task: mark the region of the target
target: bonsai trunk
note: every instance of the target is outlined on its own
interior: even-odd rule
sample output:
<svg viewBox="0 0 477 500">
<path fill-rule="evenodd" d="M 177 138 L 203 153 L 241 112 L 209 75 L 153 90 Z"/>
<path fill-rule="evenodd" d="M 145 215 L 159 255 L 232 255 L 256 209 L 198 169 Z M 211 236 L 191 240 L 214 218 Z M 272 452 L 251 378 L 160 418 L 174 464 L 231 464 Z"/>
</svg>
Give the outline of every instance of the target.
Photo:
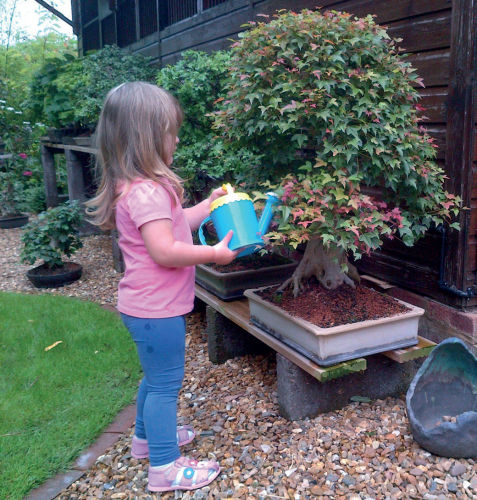
<svg viewBox="0 0 477 500">
<path fill-rule="evenodd" d="M 302 259 L 291 277 L 280 286 L 279 291 L 283 290 L 293 282 L 293 292 L 295 297 L 304 290 L 303 282 L 313 276 L 327 289 L 336 289 L 344 283 L 354 288 L 354 281 L 359 282 L 360 278 L 356 268 L 350 264 L 344 251 L 337 248 L 325 248 L 320 237 L 309 241 L 307 245 Z M 347 274 L 342 270 L 347 266 Z"/>
</svg>

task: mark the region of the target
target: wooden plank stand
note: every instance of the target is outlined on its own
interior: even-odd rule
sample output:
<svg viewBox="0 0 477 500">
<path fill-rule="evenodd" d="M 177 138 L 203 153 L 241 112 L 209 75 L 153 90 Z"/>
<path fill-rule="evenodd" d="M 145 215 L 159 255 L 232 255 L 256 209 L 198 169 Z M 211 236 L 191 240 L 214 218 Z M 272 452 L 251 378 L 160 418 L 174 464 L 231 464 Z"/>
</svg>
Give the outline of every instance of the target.
<svg viewBox="0 0 477 500">
<path fill-rule="evenodd" d="M 234 357 L 261 352 L 268 346 L 276 352 L 277 364 L 277 386 L 280 414 L 290 420 L 296 420 L 342 408 L 349 403 L 352 396 L 359 396 L 375 399 L 401 395 L 405 392 L 425 356 L 431 351 L 434 343 L 420 337 L 418 345 L 405 349 L 399 349 L 352 360 L 326 367 L 320 366 L 254 325 L 250 323 L 248 301 L 244 298 L 226 303 L 196 284 L 196 297 L 206 304 L 208 351 L 210 361 L 218 365 Z"/>
</svg>

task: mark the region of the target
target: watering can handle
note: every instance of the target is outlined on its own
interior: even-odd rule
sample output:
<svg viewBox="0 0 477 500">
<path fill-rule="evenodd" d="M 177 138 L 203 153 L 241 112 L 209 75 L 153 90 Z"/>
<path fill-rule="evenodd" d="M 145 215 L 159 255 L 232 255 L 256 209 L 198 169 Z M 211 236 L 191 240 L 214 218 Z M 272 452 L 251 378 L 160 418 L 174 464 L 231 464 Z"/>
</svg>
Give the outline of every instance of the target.
<svg viewBox="0 0 477 500">
<path fill-rule="evenodd" d="M 209 215 L 207 218 L 203 220 L 199 227 L 198 232 L 199 239 L 202 245 L 207 245 L 207 243 L 205 240 L 204 234 L 203 231 L 203 226 L 210 221 L 211 221 L 211 217 Z"/>
</svg>

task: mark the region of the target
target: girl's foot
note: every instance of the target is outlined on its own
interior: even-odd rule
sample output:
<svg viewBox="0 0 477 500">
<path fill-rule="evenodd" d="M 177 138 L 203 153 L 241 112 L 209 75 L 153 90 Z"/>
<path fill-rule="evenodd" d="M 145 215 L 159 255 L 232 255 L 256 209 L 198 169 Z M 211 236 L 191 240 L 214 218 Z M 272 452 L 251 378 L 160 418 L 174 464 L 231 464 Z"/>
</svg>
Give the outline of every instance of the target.
<svg viewBox="0 0 477 500">
<path fill-rule="evenodd" d="M 147 458 L 149 455 L 148 443 L 147 440 L 138 438 L 134 435 L 132 439 L 131 454 L 134 458 L 139 459 Z M 177 441 L 179 446 L 183 446 L 193 441 L 195 437 L 195 433 L 192 426 L 186 425 L 177 428 Z"/>
<path fill-rule="evenodd" d="M 201 488 L 211 483 L 220 473 L 220 468 L 218 463 L 214 461 L 198 461 L 184 457 L 180 457 L 170 464 L 159 467 L 149 467 L 149 480 L 148 487 L 150 491 L 159 492 L 178 490 L 191 490 Z"/>
</svg>

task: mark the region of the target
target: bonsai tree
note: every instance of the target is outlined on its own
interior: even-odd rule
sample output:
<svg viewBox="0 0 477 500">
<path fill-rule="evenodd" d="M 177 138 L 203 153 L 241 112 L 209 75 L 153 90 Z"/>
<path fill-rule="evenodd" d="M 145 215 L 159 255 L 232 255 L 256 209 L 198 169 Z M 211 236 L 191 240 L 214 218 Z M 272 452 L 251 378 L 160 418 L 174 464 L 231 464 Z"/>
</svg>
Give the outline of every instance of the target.
<svg viewBox="0 0 477 500">
<path fill-rule="evenodd" d="M 185 188 L 191 202 L 195 203 L 203 199 L 203 193 L 219 183 L 230 179 L 239 172 L 242 166 L 251 160 L 251 154 L 248 149 L 242 148 L 230 149 L 212 129 L 214 104 L 218 100 L 223 100 L 226 95 L 225 84 L 227 78 L 231 55 L 227 52 L 219 51 L 209 54 L 203 52 L 190 50 L 183 53 L 181 58 L 177 63 L 161 68 L 157 75 L 157 84 L 168 90 L 178 99 L 184 112 L 184 120 L 180 132 L 180 141 L 174 157 L 174 165 L 185 182 Z"/>
<path fill-rule="evenodd" d="M 410 64 L 399 54 L 398 41 L 391 40 L 384 29 L 376 24 L 371 16 L 359 20 L 346 13 L 304 10 L 300 13 L 283 12 L 269 22 L 250 22 L 248 31 L 241 34 L 232 49 L 233 56 L 227 95 L 216 115 L 215 126 L 225 138 L 236 145 L 264 155 L 260 168 L 249 170 L 249 182 L 263 181 L 269 187 L 277 189 L 282 199 L 280 224 L 268 235 L 272 243 L 294 248 L 302 244 L 306 245 L 303 257 L 291 279 L 283 284 L 283 288 L 293 283 L 295 297 L 302 289 L 302 281 L 314 275 L 326 288 L 333 289 L 344 283 L 352 286 L 359 277 L 357 271 L 347 260 L 350 255 L 357 259 L 382 245 L 385 238 L 399 238 L 409 247 L 432 226 L 448 221 L 459 211 L 460 199 L 443 190 L 444 172 L 434 161 L 436 144 L 419 123 L 416 85 L 424 85 Z"/>
<path fill-rule="evenodd" d="M 33 264 L 38 260 L 44 261 L 42 266 L 51 269 L 59 268 L 64 266 L 63 256 L 69 257 L 83 245 L 79 236 L 78 227 L 82 218 L 82 209 L 79 203 L 76 201 L 69 201 L 62 205 L 48 209 L 38 215 L 38 218 L 30 222 L 23 230 L 22 239 L 24 246 L 21 253 L 21 258 L 23 262 L 27 262 Z"/>
</svg>

